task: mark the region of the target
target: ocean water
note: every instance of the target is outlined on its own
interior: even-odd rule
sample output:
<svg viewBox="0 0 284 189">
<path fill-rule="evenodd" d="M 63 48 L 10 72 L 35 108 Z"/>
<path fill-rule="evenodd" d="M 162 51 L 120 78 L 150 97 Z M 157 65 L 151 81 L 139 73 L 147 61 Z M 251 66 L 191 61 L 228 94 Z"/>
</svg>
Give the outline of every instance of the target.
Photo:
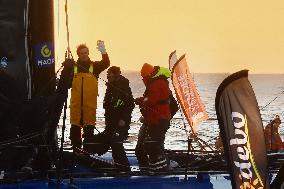
<svg viewBox="0 0 284 189">
<path fill-rule="evenodd" d="M 249 74 L 249 79 L 255 92 L 264 126 L 277 114 L 283 119 L 284 113 L 284 75 L 280 74 Z M 219 132 L 219 130 L 215 108 L 215 102 L 216 92 L 219 85 L 229 74 L 193 74 L 194 80 L 202 100 L 209 115 L 209 120 L 205 121 L 198 126 L 197 131 L 197 135 L 201 140 L 199 141 L 204 141 L 207 150 L 214 149 L 214 144 Z M 171 123 L 171 126 L 166 135 L 165 148 L 179 150 L 187 150 L 187 133 L 184 128 L 190 132 L 190 129 L 187 123 L 183 118 L 182 113 L 178 111 Z M 129 133 L 129 138 L 125 141 L 124 145 L 126 149 L 134 149 L 136 145 L 138 132 L 141 125 L 139 119 L 141 114 L 137 105 L 132 113 L 132 121 Z M 105 84 L 106 80 L 106 74 L 102 73 L 99 80 L 99 91 L 97 113 L 97 128 L 100 132 L 104 130 L 104 117 L 103 100 L 106 88 Z M 134 98 L 139 97 L 143 94 L 145 87 L 141 79 L 139 72 L 124 72 L 123 75 L 129 79 Z M 65 147 L 70 147 L 69 133 L 70 125 L 70 120 L 69 118 L 70 112 L 68 107 L 67 114 L 64 144 Z M 61 116 L 58 129 L 58 135 L 60 141 L 61 139 L 62 127 L 63 121 Z M 279 131 L 283 140 L 284 138 L 284 126 L 282 124 Z M 194 141 L 193 147 L 197 149 L 201 147 Z M 69 92 L 69 98 L 70 96 L 70 90 Z"/>
</svg>

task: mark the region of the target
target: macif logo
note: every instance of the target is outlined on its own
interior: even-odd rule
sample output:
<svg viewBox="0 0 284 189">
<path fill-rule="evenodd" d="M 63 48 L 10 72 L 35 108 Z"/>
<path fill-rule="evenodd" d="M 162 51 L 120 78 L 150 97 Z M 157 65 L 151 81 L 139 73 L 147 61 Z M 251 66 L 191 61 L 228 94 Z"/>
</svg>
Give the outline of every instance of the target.
<svg viewBox="0 0 284 189">
<path fill-rule="evenodd" d="M 5 68 L 8 66 L 8 61 L 7 57 L 2 57 L 0 63 L 0 67 Z"/>
<path fill-rule="evenodd" d="M 54 65 L 55 61 L 54 56 L 54 48 L 52 43 L 43 43 L 35 46 L 35 59 L 39 67 L 48 67 L 52 65 Z"/>
<path fill-rule="evenodd" d="M 232 118 L 235 134 L 234 138 L 230 139 L 230 146 L 236 146 L 237 153 L 237 157 L 234 161 L 234 165 L 238 168 L 240 173 L 239 177 L 242 183 L 241 187 L 239 188 L 243 189 L 248 187 L 247 186 L 254 188 L 261 188 L 263 187 L 263 183 L 261 179 L 255 163 L 253 155 L 251 151 L 248 130 L 247 120 L 246 115 L 242 115 L 241 113 L 237 112 L 232 112 Z M 256 176 L 258 178 L 253 178 Z"/>
<path fill-rule="evenodd" d="M 52 52 L 51 51 L 48 47 L 49 46 L 45 45 L 41 48 L 41 55 L 46 58 L 50 57 Z"/>
</svg>

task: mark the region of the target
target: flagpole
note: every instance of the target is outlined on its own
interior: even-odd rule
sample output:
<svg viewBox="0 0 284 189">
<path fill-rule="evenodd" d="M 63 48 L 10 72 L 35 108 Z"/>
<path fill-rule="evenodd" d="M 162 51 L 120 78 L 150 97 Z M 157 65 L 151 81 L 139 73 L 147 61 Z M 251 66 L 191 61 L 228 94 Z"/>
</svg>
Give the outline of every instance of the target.
<svg viewBox="0 0 284 189">
<path fill-rule="evenodd" d="M 186 128 L 185 119 L 182 111 L 180 107 L 180 104 L 179 106 L 179 110 L 182 117 L 183 126 L 184 126 L 185 133 L 187 136 L 187 146 L 186 161 L 185 177 L 184 180 L 186 181 L 188 180 L 187 175 L 188 171 L 189 157 L 190 152 L 191 148 L 190 147 L 193 139 L 189 137 L 191 136 L 190 135 Z"/>
</svg>

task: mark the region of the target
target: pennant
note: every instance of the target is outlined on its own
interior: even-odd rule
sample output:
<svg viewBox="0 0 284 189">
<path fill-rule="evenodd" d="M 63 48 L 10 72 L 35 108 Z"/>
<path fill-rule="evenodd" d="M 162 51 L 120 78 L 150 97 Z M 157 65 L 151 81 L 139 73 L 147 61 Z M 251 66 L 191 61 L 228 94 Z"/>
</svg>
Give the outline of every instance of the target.
<svg viewBox="0 0 284 189">
<path fill-rule="evenodd" d="M 182 110 L 191 128 L 193 134 L 195 135 L 196 131 L 196 127 L 203 121 L 208 119 L 208 115 L 200 98 L 192 77 L 184 55 L 178 60 L 177 59 L 176 53 L 175 51 L 170 54 L 169 61 L 169 66 L 172 73 L 172 81 L 176 94 L 178 100 L 180 104 Z"/>
<path fill-rule="evenodd" d="M 243 70 L 233 74 L 226 78 L 220 85 L 217 91 L 215 102 L 217 116 L 224 148 L 230 171 L 231 177 L 232 188 L 237 189 L 244 189 L 248 188 L 261 189 L 269 189 L 266 148 L 262 122 L 256 98 L 253 90 L 248 78 L 248 70 Z"/>
</svg>

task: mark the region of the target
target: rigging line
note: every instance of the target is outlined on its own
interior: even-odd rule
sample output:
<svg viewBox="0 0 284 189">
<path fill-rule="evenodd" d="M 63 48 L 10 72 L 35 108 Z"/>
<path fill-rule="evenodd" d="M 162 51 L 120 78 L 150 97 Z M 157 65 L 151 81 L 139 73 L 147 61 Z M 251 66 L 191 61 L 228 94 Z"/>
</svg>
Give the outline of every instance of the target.
<svg viewBox="0 0 284 189">
<path fill-rule="evenodd" d="M 57 0 L 57 32 L 58 38 L 60 36 L 60 32 L 59 28 L 60 24 L 60 12 L 59 14 L 60 6 L 60 0 Z"/>
<path fill-rule="evenodd" d="M 212 145 L 210 145 L 205 141 L 199 137 L 196 137 L 198 140 L 202 142 L 205 146 L 206 148 L 207 146 L 210 150 L 214 151 L 214 149 L 210 146 Z"/>
<path fill-rule="evenodd" d="M 26 138 L 12 142 L 4 144 L 1 144 L 0 147 L 1 147 L 13 144 L 23 142 L 21 141 L 25 141 L 36 137 L 41 135 L 42 134 L 39 134 Z"/>
<path fill-rule="evenodd" d="M 284 112 L 284 110 L 283 110 L 280 115 L 282 115 Z"/>
<path fill-rule="evenodd" d="M 30 55 L 28 51 L 29 51 L 28 36 L 29 30 L 28 32 L 29 24 L 29 8 L 30 4 L 29 0 L 27 0 L 26 5 L 26 7 L 24 19 L 26 29 L 25 30 L 25 46 L 26 62 L 26 70 L 28 77 L 26 83 L 27 83 L 28 95 L 28 99 L 31 99 L 32 88 L 31 79 L 31 73 L 29 59 Z"/>
<path fill-rule="evenodd" d="M 25 145 L 14 145 L 10 147 L 15 148 L 32 148 L 32 147 L 47 148 L 51 146 L 52 145 L 36 145 L 36 146 L 33 144 L 29 144 Z M 0 151 L 2 150 L 1 148 Z"/>
<path fill-rule="evenodd" d="M 59 30 L 60 22 L 60 16 L 59 12 L 60 8 L 60 0 L 57 0 L 57 39 L 59 39 L 60 35 L 60 28 Z M 56 62 L 58 62 L 58 56 L 56 53 Z"/>
<path fill-rule="evenodd" d="M 129 166 L 125 165 L 119 163 L 115 163 L 114 161 L 103 159 L 103 158 L 99 156 L 86 151 L 83 149 L 75 147 L 75 148 L 83 153 L 92 157 L 93 158 L 101 161 L 112 165 L 116 165 L 124 167 L 128 167 Z"/>
<path fill-rule="evenodd" d="M 268 106 L 277 99 L 280 95 L 284 93 L 284 89 L 283 91 L 276 96 L 276 97 L 263 107 L 259 110 L 262 110 Z"/>
<path fill-rule="evenodd" d="M 14 139 L 7 140 L 0 143 L 0 145 L 7 143 L 13 142 L 19 140 L 34 136 L 38 135 L 41 133 L 39 132 L 35 132 L 30 134 L 29 134 L 21 136 L 21 137 Z"/>
<path fill-rule="evenodd" d="M 73 59 L 73 58 L 70 48 L 70 34 L 69 29 L 68 14 L 68 0 L 65 0 L 65 10 L 66 24 L 67 40 L 67 57 L 70 58 L 70 54 L 72 59 Z"/>
</svg>

